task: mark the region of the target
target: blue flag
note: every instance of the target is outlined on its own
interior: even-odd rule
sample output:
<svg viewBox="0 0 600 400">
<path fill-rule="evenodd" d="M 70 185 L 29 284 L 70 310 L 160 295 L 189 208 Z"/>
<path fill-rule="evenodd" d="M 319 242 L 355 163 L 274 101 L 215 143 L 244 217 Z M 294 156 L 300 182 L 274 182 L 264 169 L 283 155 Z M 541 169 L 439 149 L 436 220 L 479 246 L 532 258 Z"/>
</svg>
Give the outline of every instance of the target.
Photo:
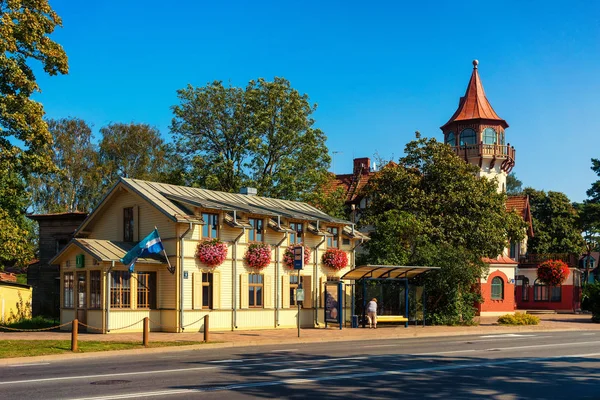
<svg viewBox="0 0 600 400">
<path fill-rule="evenodd" d="M 149 235 L 142 240 L 125 255 L 120 261 L 129 267 L 129 271 L 132 272 L 134 271 L 134 265 L 138 258 L 152 254 L 157 254 L 165 251 L 163 246 L 157 229 L 154 229 Z"/>
</svg>

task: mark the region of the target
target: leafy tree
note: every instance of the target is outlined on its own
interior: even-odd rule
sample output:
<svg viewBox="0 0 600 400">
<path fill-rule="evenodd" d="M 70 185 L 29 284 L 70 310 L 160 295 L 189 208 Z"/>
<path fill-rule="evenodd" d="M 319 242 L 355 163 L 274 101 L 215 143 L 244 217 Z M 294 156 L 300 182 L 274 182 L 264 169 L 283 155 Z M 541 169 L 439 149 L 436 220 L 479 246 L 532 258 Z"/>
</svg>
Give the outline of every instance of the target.
<svg viewBox="0 0 600 400">
<path fill-rule="evenodd" d="M 52 160 L 57 169 L 47 174 L 35 174 L 30 180 L 30 189 L 32 196 L 34 211 L 42 213 L 84 211 L 91 211 L 101 195 L 102 171 L 98 162 L 98 154 L 95 147 L 92 143 L 93 137 L 91 129 L 84 120 L 74 118 L 66 118 L 57 120 L 48 120 L 48 126 L 53 138 L 52 153 Z"/>
<path fill-rule="evenodd" d="M 477 168 L 466 163 L 454 154 L 449 147 L 432 139 L 421 139 L 418 135 L 416 140 L 407 144 L 404 157 L 400 159 L 399 165 L 391 163 L 370 179 L 364 193 L 371 202 L 361 222 L 372 225 L 375 230 L 367 244 L 368 262 L 375 264 L 418 265 L 440 266 L 442 270 L 437 274 L 428 274 L 422 279 L 428 294 L 428 310 L 433 310 L 433 322 L 451 324 L 471 322 L 476 311 L 475 302 L 481 300 L 477 287 L 480 279 L 486 272 L 486 265 L 481 261 L 482 257 L 494 258 L 501 254 L 510 239 L 519 240 L 524 237 L 525 225 L 521 217 L 505 209 L 505 195 L 497 192 L 496 182 L 476 178 Z"/>
<path fill-rule="evenodd" d="M 586 194 L 589 196 L 588 202 L 595 204 L 600 204 L 600 179 L 594 182 L 593 181 L 591 188 L 587 190 Z M 600 177 L 600 159 L 592 159 L 592 165 L 591 169 Z"/>
<path fill-rule="evenodd" d="M 125 123 L 112 123 L 101 128 L 102 138 L 99 147 L 99 159 L 104 171 L 104 186 L 102 193 L 120 177 L 132 178 L 169 183 L 181 183 L 177 176 L 178 161 L 173 147 L 165 143 L 157 129 L 147 124 Z"/>
<path fill-rule="evenodd" d="M 600 180 L 593 182 L 591 188 L 587 191 L 588 199 L 581 204 L 576 204 L 575 206 L 579 214 L 579 229 L 583 232 L 583 236 L 585 244 L 585 251 L 589 260 L 591 252 L 600 250 Z M 591 169 L 600 177 L 600 160 L 596 159 L 592 159 L 592 165 Z M 589 262 L 585 266 L 584 282 L 588 282 L 589 268 Z"/>
<path fill-rule="evenodd" d="M 540 191 L 530 188 L 526 188 L 523 193 L 529 196 L 535 236 L 528 240 L 528 252 L 536 254 L 561 253 L 575 253 L 580 254 L 583 249 L 584 243 L 581 235 L 581 231 L 578 227 L 578 216 L 575 208 L 565 194 L 558 192 L 549 191 L 549 192 Z"/>
<path fill-rule="evenodd" d="M 331 216 L 342 219 L 346 219 L 349 217 L 347 213 L 347 208 L 345 204 L 346 194 L 343 188 L 339 187 L 331 191 L 325 189 L 333 187 L 333 175 L 330 175 L 325 182 L 319 189 L 304 195 L 302 199 L 320 210 Z"/>
<path fill-rule="evenodd" d="M 177 148 L 189 166 L 188 175 L 189 184 L 230 192 L 237 192 L 243 186 L 257 187 L 260 195 L 289 199 L 298 199 L 316 190 L 325 180 L 330 160 L 325 143 L 326 136 L 318 129 L 313 129 L 314 121 L 311 117 L 317 107 L 309 103 L 308 96 L 293 89 L 288 81 L 282 78 L 276 78 L 272 83 L 262 79 L 249 82 L 246 88 L 226 87 L 218 81 L 201 88 L 188 87 L 178 91 L 180 104 L 173 107 L 174 118 L 170 129 L 176 137 Z"/>
<path fill-rule="evenodd" d="M 2 78 L 0 82 L 0 267 L 7 265 L 15 265 L 22 266 L 33 257 L 32 248 L 29 234 L 31 226 L 25 217 L 27 199 L 25 180 L 30 172 L 42 172 L 54 168 L 46 149 L 51 140 L 47 126 L 43 119 L 44 112 L 41 104 L 31 99 L 32 95 L 40 90 L 32 68 L 28 63 L 32 60 L 39 61 L 45 72 L 51 75 L 68 73 L 67 57 L 61 46 L 54 42 L 49 37 L 56 27 L 61 25 L 61 20 L 49 5 L 47 0 L 14 1 L 0 0 L 1 21 L 0 26 L 0 74 Z"/>
<path fill-rule="evenodd" d="M 523 190 L 522 186 L 522 182 L 517 178 L 514 172 L 511 172 L 507 177 L 506 182 L 506 186 L 507 194 L 510 195 L 517 195 L 521 194 Z"/>
</svg>

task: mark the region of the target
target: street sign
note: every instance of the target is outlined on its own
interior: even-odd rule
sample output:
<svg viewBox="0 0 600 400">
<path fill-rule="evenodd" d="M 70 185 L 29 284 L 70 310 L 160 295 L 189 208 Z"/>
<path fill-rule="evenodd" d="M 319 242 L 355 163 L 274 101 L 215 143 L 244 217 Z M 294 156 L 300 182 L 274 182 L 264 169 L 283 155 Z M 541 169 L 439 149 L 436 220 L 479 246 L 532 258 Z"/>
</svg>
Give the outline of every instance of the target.
<svg viewBox="0 0 600 400">
<path fill-rule="evenodd" d="M 304 301 L 304 289 L 296 289 L 296 301 Z"/>
<path fill-rule="evenodd" d="M 302 246 L 295 246 L 293 250 L 294 256 L 293 264 L 294 270 L 302 270 L 304 266 L 304 247 Z"/>
</svg>

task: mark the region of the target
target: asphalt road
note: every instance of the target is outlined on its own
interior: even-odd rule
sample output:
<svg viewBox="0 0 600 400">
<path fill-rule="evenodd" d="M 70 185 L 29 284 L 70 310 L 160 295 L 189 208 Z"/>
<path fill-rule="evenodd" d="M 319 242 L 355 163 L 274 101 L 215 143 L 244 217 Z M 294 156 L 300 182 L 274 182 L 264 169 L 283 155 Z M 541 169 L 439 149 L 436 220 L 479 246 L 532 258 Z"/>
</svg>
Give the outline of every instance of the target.
<svg viewBox="0 0 600 400">
<path fill-rule="evenodd" d="M 193 398 L 221 399 L 270 398 L 305 398 L 328 399 L 363 398 L 377 399 L 382 398 L 404 399 L 411 398 L 468 399 L 478 398 L 511 399 L 600 399 L 600 332 L 576 332 L 570 331 L 477 336 L 322 343 L 179 351 L 133 356 L 129 355 L 91 358 L 47 363 L 24 363 L 0 367 L 0 399 L 109 399 L 154 398 L 180 399 Z"/>
</svg>

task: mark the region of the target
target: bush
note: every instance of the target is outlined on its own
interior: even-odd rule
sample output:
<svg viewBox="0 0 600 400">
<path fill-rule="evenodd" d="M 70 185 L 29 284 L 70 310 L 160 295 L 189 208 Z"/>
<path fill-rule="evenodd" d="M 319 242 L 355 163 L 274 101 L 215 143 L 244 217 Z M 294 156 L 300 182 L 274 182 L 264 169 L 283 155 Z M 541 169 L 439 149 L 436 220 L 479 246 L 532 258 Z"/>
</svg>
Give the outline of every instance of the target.
<svg viewBox="0 0 600 400">
<path fill-rule="evenodd" d="M 498 323 L 502 325 L 538 325 L 540 321 L 539 317 L 532 315 L 524 313 L 518 313 L 513 314 L 508 314 L 498 317 Z"/>
<path fill-rule="evenodd" d="M 600 324 L 600 282 L 596 282 L 585 285 L 583 290 L 582 297 L 582 307 L 583 309 L 592 313 L 592 321 Z"/>
<path fill-rule="evenodd" d="M 22 320 L 18 322 L 8 323 L 3 325 L 14 329 L 39 329 L 53 327 L 59 324 L 53 319 L 41 316 L 37 316 L 32 318 Z M 2 329 L 0 326 L 0 332 Z"/>
</svg>

